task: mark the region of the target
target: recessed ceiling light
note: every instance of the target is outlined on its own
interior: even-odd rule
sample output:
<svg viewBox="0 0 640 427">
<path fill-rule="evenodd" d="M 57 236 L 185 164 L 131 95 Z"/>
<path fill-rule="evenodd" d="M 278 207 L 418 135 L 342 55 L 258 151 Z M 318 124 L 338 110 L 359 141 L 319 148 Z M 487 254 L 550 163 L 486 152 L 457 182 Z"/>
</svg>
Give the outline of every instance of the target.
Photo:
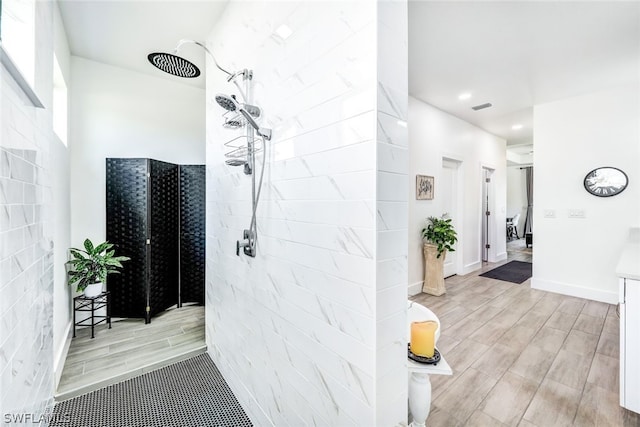
<svg viewBox="0 0 640 427">
<path fill-rule="evenodd" d="M 291 28 L 284 24 L 281 24 L 275 31 L 275 32 L 282 40 L 286 40 L 289 36 L 291 36 L 293 32 Z"/>
<path fill-rule="evenodd" d="M 514 124 L 512 127 L 513 130 L 519 130 L 523 128 L 523 125 L 521 124 Z"/>
<path fill-rule="evenodd" d="M 471 93 L 463 93 L 458 96 L 459 101 L 460 100 L 467 100 L 471 98 Z"/>
</svg>

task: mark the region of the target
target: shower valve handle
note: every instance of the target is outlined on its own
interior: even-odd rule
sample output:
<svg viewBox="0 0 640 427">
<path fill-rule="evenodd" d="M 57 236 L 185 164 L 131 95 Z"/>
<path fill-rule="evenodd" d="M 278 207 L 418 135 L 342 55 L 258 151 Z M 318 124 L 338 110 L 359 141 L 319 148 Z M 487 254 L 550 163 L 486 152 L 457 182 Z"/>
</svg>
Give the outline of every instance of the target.
<svg viewBox="0 0 640 427">
<path fill-rule="evenodd" d="M 236 255 L 239 256 L 240 252 L 240 248 L 245 248 L 249 246 L 249 242 L 243 242 L 237 241 L 236 246 Z"/>
<path fill-rule="evenodd" d="M 236 243 L 236 255 L 239 256 L 240 252 L 240 248 L 242 248 L 246 255 L 247 253 L 247 248 L 250 248 L 251 244 L 251 242 L 250 237 L 249 239 L 250 234 L 249 230 L 244 230 L 244 237 L 245 241 L 241 242 L 238 240 Z"/>
</svg>

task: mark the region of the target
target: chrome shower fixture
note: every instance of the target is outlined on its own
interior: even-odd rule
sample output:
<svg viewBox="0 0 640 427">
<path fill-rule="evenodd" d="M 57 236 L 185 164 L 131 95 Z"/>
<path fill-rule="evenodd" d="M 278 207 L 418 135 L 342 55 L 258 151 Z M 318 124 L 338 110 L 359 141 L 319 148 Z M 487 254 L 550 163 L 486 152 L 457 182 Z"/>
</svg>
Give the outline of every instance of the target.
<svg viewBox="0 0 640 427">
<path fill-rule="evenodd" d="M 261 112 L 259 107 L 253 105 L 245 104 L 239 104 L 235 96 L 235 95 L 228 96 L 223 94 L 217 94 L 215 97 L 216 102 L 223 108 L 231 112 L 239 112 L 244 109 L 252 116 L 256 118 L 260 117 Z"/>
<path fill-rule="evenodd" d="M 259 118 L 261 114 L 260 108 L 256 106 L 248 104 L 240 104 L 234 95 L 228 96 L 224 94 L 218 94 L 214 97 L 216 101 L 221 107 L 230 112 L 239 112 L 255 130 L 257 134 L 267 140 L 271 140 L 272 129 L 263 128 L 258 125 L 254 118 Z"/>
<path fill-rule="evenodd" d="M 185 44 L 194 44 L 203 48 L 210 57 L 217 68 L 228 76 L 227 81 L 233 83 L 237 88 L 242 98 L 242 103 L 234 96 L 219 94 L 215 96 L 216 102 L 225 110 L 223 127 L 230 129 L 236 129 L 245 128 L 246 134 L 226 142 L 224 145 L 233 149 L 225 154 L 226 159 L 225 163 L 230 166 L 244 166 L 244 174 L 251 175 L 252 209 L 251 222 L 248 229 L 243 230 L 243 241 L 238 240 L 236 246 L 236 255 L 240 255 L 240 248 L 246 256 L 256 257 L 257 233 L 257 209 L 263 181 L 267 155 L 266 150 L 266 141 L 270 141 L 272 136 L 272 130 L 260 127 L 256 121 L 261 115 L 261 108 L 251 104 L 251 85 L 254 73 L 246 68 L 233 73 L 220 66 L 213 54 L 203 43 L 189 39 L 182 39 L 178 43 L 173 53 L 167 53 L 155 52 L 148 55 L 148 59 L 152 65 L 165 72 L 175 76 L 189 78 L 198 77 L 201 73 L 197 66 L 190 61 L 177 55 L 181 47 Z M 259 180 L 256 184 L 255 158 L 258 151 L 263 151 Z M 242 77 L 244 88 L 238 83 L 238 77 Z"/>
<path fill-rule="evenodd" d="M 241 250 L 246 255 L 256 257 L 257 241 L 257 208 L 260 197 L 266 162 L 266 142 L 271 140 L 272 133 L 271 129 L 263 128 L 255 121 L 261 116 L 261 109 L 254 105 L 249 104 L 250 98 L 246 95 L 251 95 L 252 72 L 248 71 L 244 75 L 244 81 L 246 92 L 242 93 L 245 102 L 239 102 L 235 95 L 215 94 L 215 101 L 226 111 L 223 115 L 225 128 L 238 129 L 242 127 L 246 127 L 246 134 L 234 138 L 224 144 L 230 151 L 225 153 L 226 164 L 232 166 L 244 166 L 244 174 L 251 175 L 252 195 L 252 213 L 249 228 L 243 230 L 243 239 L 236 242 L 236 255 L 240 255 Z M 262 167 L 260 168 L 259 181 L 256 183 L 256 153 L 262 152 Z M 240 89 L 236 81 L 232 82 Z"/>
<path fill-rule="evenodd" d="M 229 76 L 228 81 L 232 80 L 234 78 L 238 75 L 242 75 L 242 72 L 232 73 L 223 68 L 219 65 L 212 52 L 202 43 L 194 40 L 188 39 L 181 39 L 174 50 L 174 54 L 177 54 L 182 46 L 185 44 L 194 44 L 199 46 L 203 48 L 205 52 L 209 54 L 217 68 Z"/>
<path fill-rule="evenodd" d="M 243 80 L 250 80 L 252 77 L 252 71 L 245 69 L 240 70 L 233 73 L 220 66 L 212 52 L 203 43 L 189 39 L 181 39 L 176 46 L 173 53 L 154 52 L 147 56 L 149 62 L 157 68 L 167 73 L 178 77 L 189 78 L 193 78 L 198 77 L 201 73 L 196 65 L 184 58 L 178 56 L 179 50 L 185 44 L 194 44 L 204 49 L 207 54 L 211 57 L 216 67 L 228 76 L 227 81 L 235 84 L 245 100 L 246 96 L 242 89 L 235 80 L 237 77 L 242 76 Z"/>
</svg>

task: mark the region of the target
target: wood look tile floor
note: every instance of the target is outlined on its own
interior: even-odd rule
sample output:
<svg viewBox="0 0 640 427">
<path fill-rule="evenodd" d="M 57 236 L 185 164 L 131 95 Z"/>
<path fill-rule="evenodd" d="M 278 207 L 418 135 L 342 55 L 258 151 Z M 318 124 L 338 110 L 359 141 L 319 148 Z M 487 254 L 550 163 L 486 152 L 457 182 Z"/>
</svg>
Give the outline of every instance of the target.
<svg viewBox="0 0 640 427">
<path fill-rule="evenodd" d="M 451 376 L 432 376 L 432 407 L 427 423 L 427 427 L 479 426 L 483 427 L 516 426 L 536 427 L 563 426 L 640 426 L 640 416 L 619 406 L 619 320 L 616 314 L 616 306 L 532 289 L 528 280 L 520 285 L 478 276 L 484 272 L 505 263 L 485 264 L 481 270 L 465 276 L 454 276 L 446 280 L 447 293 L 441 297 L 419 294 L 410 298 L 431 309 L 440 318 L 442 330 L 438 346 L 455 373 Z M 524 240 L 508 245 L 509 260 L 531 261 L 532 250 L 524 250 Z"/>
<path fill-rule="evenodd" d="M 204 306 L 185 306 L 164 311 L 153 318 L 150 324 L 145 324 L 143 319 L 125 319 L 112 322 L 112 328 L 108 329 L 107 324 L 96 327 L 95 339 L 91 339 L 91 328 L 80 329 L 72 340 L 55 397 L 57 401 L 68 399 L 145 373 L 194 356 L 206 351 L 204 324 Z"/>
</svg>

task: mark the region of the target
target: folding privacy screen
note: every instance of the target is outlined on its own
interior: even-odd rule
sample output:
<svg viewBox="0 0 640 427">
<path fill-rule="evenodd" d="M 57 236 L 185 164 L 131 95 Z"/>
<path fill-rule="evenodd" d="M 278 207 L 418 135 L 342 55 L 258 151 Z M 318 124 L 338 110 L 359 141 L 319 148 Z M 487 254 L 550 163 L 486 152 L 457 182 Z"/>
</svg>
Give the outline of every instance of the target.
<svg viewBox="0 0 640 427">
<path fill-rule="evenodd" d="M 121 274 L 109 275 L 108 288 L 111 292 L 111 314 L 115 317 L 145 318 L 146 324 L 156 314 L 174 305 L 189 302 L 204 304 L 204 254 L 205 170 L 204 165 L 177 165 L 150 159 L 135 159 L 107 158 L 106 165 L 107 240 L 115 245 L 119 254 L 132 258 L 124 266 Z"/>
<path fill-rule="evenodd" d="M 206 190 L 205 165 L 181 165 L 179 169 L 180 175 L 180 278 L 181 288 L 180 298 L 181 302 L 197 302 L 204 305 L 205 265 L 205 196 Z"/>
</svg>

